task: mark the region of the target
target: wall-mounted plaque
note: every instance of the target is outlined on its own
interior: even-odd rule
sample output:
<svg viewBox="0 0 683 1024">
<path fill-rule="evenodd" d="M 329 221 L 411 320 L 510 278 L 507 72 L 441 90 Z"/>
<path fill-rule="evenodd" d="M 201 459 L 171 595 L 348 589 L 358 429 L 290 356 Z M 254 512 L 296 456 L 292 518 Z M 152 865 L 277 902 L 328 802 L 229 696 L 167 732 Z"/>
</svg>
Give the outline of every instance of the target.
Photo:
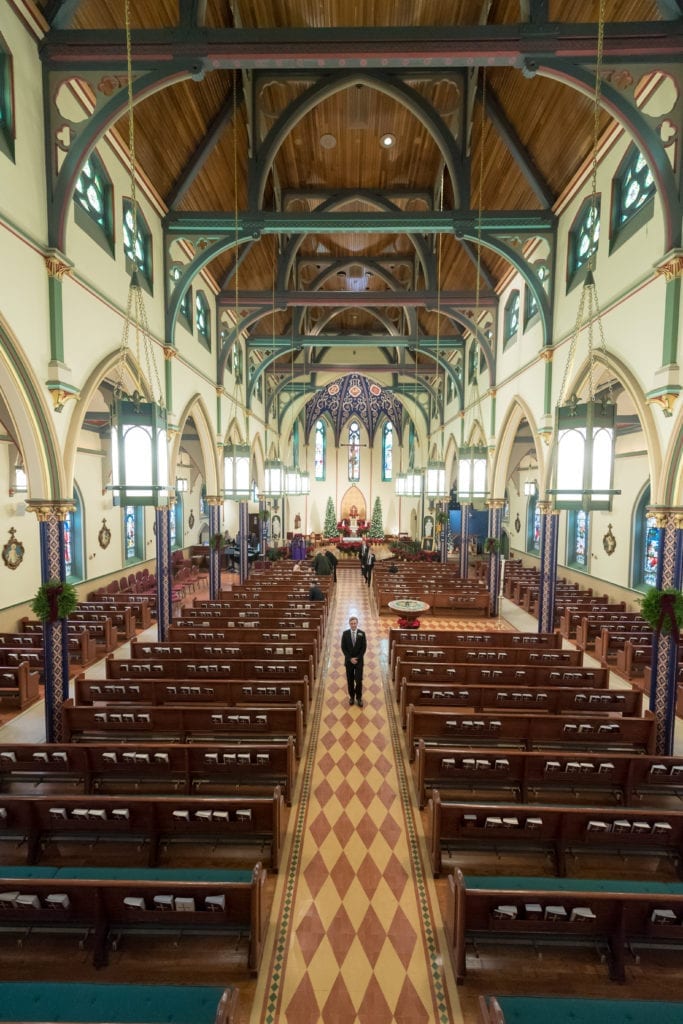
<svg viewBox="0 0 683 1024">
<path fill-rule="evenodd" d="M 18 540 L 15 536 L 16 532 L 14 528 L 10 528 L 9 532 L 10 536 L 9 540 L 4 546 L 2 550 L 2 558 L 5 565 L 9 569 L 14 570 L 20 566 L 23 561 L 25 551 L 23 543 Z"/>
<path fill-rule="evenodd" d="M 102 526 L 98 534 L 98 540 L 101 548 L 105 549 L 108 547 L 111 540 L 111 532 L 107 524 L 106 519 L 102 519 Z"/>
</svg>

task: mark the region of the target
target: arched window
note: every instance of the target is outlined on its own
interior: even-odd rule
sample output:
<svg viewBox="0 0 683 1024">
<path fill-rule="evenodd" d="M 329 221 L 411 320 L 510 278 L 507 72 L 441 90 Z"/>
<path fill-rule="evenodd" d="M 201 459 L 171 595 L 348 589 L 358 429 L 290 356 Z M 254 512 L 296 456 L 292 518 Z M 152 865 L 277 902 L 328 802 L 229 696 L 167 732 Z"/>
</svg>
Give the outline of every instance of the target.
<svg viewBox="0 0 683 1024">
<path fill-rule="evenodd" d="M 524 325 L 525 329 L 533 318 L 539 313 L 539 307 L 536 298 L 531 288 L 527 285 L 525 289 L 525 318 Z M 546 283 L 549 276 L 549 270 L 546 262 L 541 261 L 534 265 L 534 269 L 539 280 L 545 289 L 547 287 Z"/>
<path fill-rule="evenodd" d="M 589 538 L 589 529 L 590 525 L 589 514 L 582 509 L 568 512 L 567 539 L 567 564 L 574 568 L 584 571 L 588 570 Z"/>
<path fill-rule="evenodd" d="M 179 310 L 179 318 L 190 332 L 193 328 L 192 293 L 192 288 L 190 285 L 186 290 L 180 303 Z M 170 280 L 174 286 L 182 275 L 182 266 L 175 264 L 171 267 L 170 274 Z"/>
<path fill-rule="evenodd" d="M 176 494 L 176 501 L 171 513 L 169 524 L 170 540 L 172 549 L 176 550 L 183 548 L 183 517 L 184 513 L 183 498 L 183 494 Z"/>
<path fill-rule="evenodd" d="M 409 424 L 408 437 L 408 464 L 411 469 L 414 465 L 416 437 L 414 424 L 411 419 Z"/>
<path fill-rule="evenodd" d="M 580 209 L 569 232 L 568 261 L 568 284 L 572 285 L 584 279 L 587 270 L 592 259 L 597 252 L 600 232 L 600 198 L 596 196 L 596 202 L 590 197 L 585 200 Z"/>
<path fill-rule="evenodd" d="M 531 495 L 528 500 L 527 511 L 527 551 L 534 554 L 540 554 L 540 546 L 541 518 L 536 495 Z"/>
<path fill-rule="evenodd" d="M 360 428 L 358 422 L 355 420 L 350 423 L 348 430 L 348 481 L 358 481 L 360 478 Z"/>
<path fill-rule="evenodd" d="M 67 513 L 64 524 L 64 537 L 65 571 L 66 577 L 69 582 L 76 582 L 84 579 L 82 502 L 78 491 L 74 488 L 73 497 L 75 508 Z"/>
<path fill-rule="evenodd" d="M 242 354 L 240 344 L 236 341 L 233 346 L 232 351 L 232 364 L 236 384 L 242 384 Z"/>
<path fill-rule="evenodd" d="M 657 573 L 660 557 L 660 534 L 654 517 L 647 514 L 646 509 L 650 502 L 650 487 L 648 486 L 644 491 L 636 506 L 634 514 L 633 533 L 634 542 L 633 553 L 633 570 L 632 575 L 634 588 L 644 590 L 649 587 L 657 585 Z"/>
<path fill-rule="evenodd" d="M 143 555 L 144 532 L 142 515 L 144 509 L 134 506 L 124 506 L 123 510 L 124 530 L 124 558 L 126 562 L 139 561 Z"/>
<path fill-rule="evenodd" d="M 113 186 L 97 153 L 93 151 L 83 166 L 74 190 L 75 216 L 76 223 L 109 252 L 113 255 L 114 247 L 113 210 Z"/>
<path fill-rule="evenodd" d="M 503 349 L 509 347 L 516 339 L 519 326 L 520 314 L 520 295 L 519 291 L 515 289 L 510 294 L 505 305 L 504 314 Z"/>
<path fill-rule="evenodd" d="M 199 339 L 206 348 L 211 349 L 211 342 L 210 311 L 208 302 L 205 293 L 201 290 L 197 290 L 195 300 L 195 310 L 197 330 Z"/>
<path fill-rule="evenodd" d="M 391 481 L 393 476 L 393 424 L 388 420 L 384 425 L 382 439 L 382 481 Z"/>
<path fill-rule="evenodd" d="M 326 427 L 324 421 L 320 419 L 316 421 L 315 428 L 314 467 L 315 480 L 320 481 L 325 480 L 326 472 Z"/>
<path fill-rule="evenodd" d="M 299 425 L 298 420 L 295 420 L 292 431 L 292 462 L 295 467 L 299 467 Z"/>
<path fill-rule="evenodd" d="M 249 378 L 250 386 L 256 376 L 256 380 L 253 394 L 258 401 L 263 401 L 263 376 L 262 374 L 257 377 L 257 368 L 255 364 L 251 363 L 249 367 Z"/>
<path fill-rule="evenodd" d="M 0 34 L 0 151 L 14 162 L 15 140 L 13 73 L 12 56 Z"/>
<path fill-rule="evenodd" d="M 611 242 L 611 248 L 630 237 L 636 231 L 652 216 L 654 205 L 653 200 L 656 193 L 656 185 L 650 168 L 636 144 L 630 145 L 613 179 L 612 188 Z"/>
<path fill-rule="evenodd" d="M 138 269 L 141 285 L 145 286 L 148 291 L 152 294 L 153 286 L 152 241 L 151 232 L 139 207 L 137 211 L 137 232 L 135 232 L 135 222 L 133 214 L 133 203 L 126 196 L 123 200 L 123 241 L 127 272 L 132 274 L 133 269 Z"/>
<path fill-rule="evenodd" d="M 468 383 L 473 384 L 477 384 L 478 343 L 472 342 L 469 349 L 468 358 Z"/>
</svg>

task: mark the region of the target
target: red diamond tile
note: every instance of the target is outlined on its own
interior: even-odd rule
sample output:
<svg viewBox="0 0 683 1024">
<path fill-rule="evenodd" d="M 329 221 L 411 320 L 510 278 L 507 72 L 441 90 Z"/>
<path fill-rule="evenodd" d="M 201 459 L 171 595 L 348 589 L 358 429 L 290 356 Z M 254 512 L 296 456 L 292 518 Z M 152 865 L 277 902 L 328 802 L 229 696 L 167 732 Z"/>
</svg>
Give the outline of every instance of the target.
<svg viewBox="0 0 683 1024">
<path fill-rule="evenodd" d="M 375 862 L 373 857 L 367 854 L 361 863 L 358 870 L 358 880 L 368 899 L 372 898 L 379 884 L 382 874 Z"/>
<path fill-rule="evenodd" d="M 333 830 L 342 847 L 346 846 L 350 838 L 354 833 L 354 827 L 345 811 L 342 813 L 333 826 Z"/>
<path fill-rule="evenodd" d="M 322 717 L 321 721 L 327 726 L 330 731 L 334 729 L 338 722 L 338 714 L 336 710 L 336 703 L 335 701 L 334 709 L 331 713 L 326 715 Z"/>
<path fill-rule="evenodd" d="M 331 868 L 329 872 L 330 877 L 340 896 L 343 899 L 351 883 L 355 876 L 355 873 L 344 853 L 342 852 L 337 861 Z"/>
<path fill-rule="evenodd" d="M 362 1001 L 358 1010 L 358 1018 L 359 1024 L 393 1024 L 394 1016 L 385 998 L 379 983 L 373 974 L 370 980 Z"/>
<path fill-rule="evenodd" d="M 329 753 L 325 753 L 318 762 L 316 770 L 320 772 L 323 776 L 327 776 L 331 772 L 334 767 L 334 760 Z"/>
<path fill-rule="evenodd" d="M 296 928 L 295 933 L 306 964 L 309 965 L 312 958 L 318 949 L 321 940 L 325 934 L 325 927 L 318 914 L 315 904 L 311 904 Z"/>
<path fill-rule="evenodd" d="M 408 875 L 405 869 L 392 852 L 384 871 L 384 878 L 392 892 L 396 900 L 399 901 L 405 888 L 408 879 Z"/>
<path fill-rule="evenodd" d="M 406 968 L 407 968 L 414 950 L 417 939 L 417 934 L 402 909 L 398 907 L 388 930 L 388 935 L 397 954 Z"/>
<path fill-rule="evenodd" d="M 379 829 L 383 837 L 389 846 L 393 848 L 402 834 L 402 829 L 393 817 L 389 814 L 387 814 Z"/>
<path fill-rule="evenodd" d="M 347 776 L 354 766 L 354 762 L 346 752 L 337 760 L 337 766 L 344 776 Z"/>
<path fill-rule="evenodd" d="M 335 793 L 327 779 L 323 779 L 313 792 L 316 799 L 317 799 L 321 806 L 324 806 L 331 798 Z"/>
<path fill-rule="evenodd" d="M 319 736 L 318 743 L 327 750 L 334 746 L 337 741 L 335 734 L 331 731 L 323 733 L 321 732 Z"/>
<path fill-rule="evenodd" d="M 363 776 L 366 776 L 372 767 L 372 763 L 365 753 L 357 760 L 356 766 L 357 768 Z"/>
<path fill-rule="evenodd" d="M 341 967 L 348 953 L 356 932 L 350 919 L 343 906 L 341 906 L 328 926 L 327 937 L 332 948 L 338 964 Z"/>
<path fill-rule="evenodd" d="M 335 794 L 341 805 L 343 807 L 350 803 L 354 796 L 354 791 L 350 784 L 345 780 L 343 780 L 336 789 Z"/>
<path fill-rule="evenodd" d="M 370 816 L 366 813 L 362 817 L 358 823 L 356 832 L 368 849 L 376 837 L 378 829 L 376 825 Z"/>
<path fill-rule="evenodd" d="M 425 1024 L 429 1021 L 431 1016 L 418 994 L 409 978 L 406 978 L 401 990 L 394 1013 L 396 1024 Z"/>
<path fill-rule="evenodd" d="M 395 801 L 397 797 L 396 791 L 385 779 L 377 792 L 377 796 L 388 810 Z"/>
<path fill-rule="evenodd" d="M 310 861 L 303 870 L 302 873 L 307 885 L 315 899 L 328 877 L 328 871 L 327 866 L 320 853 L 316 852 Z"/>
<path fill-rule="evenodd" d="M 301 1024 L 317 1024 L 320 1020 L 320 1012 L 310 978 L 305 974 L 286 1008 L 286 1020 Z"/>
<path fill-rule="evenodd" d="M 383 735 L 382 733 L 378 733 L 375 739 L 375 746 L 379 749 L 385 749 L 389 742 L 388 738 Z"/>
<path fill-rule="evenodd" d="M 386 776 L 393 769 L 393 764 L 382 754 L 375 760 L 375 768 L 379 771 L 382 776 Z"/>
<path fill-rule="evenodd" d="M 336 741 L 339 746 L 344 750 L 348 750 L 348 749 L 355 741 L 355 739 L 351 732 L 347 731 L 337 736 Z"/>
<path fill-rule="evenodd" d="M 358 938 L 369 961 L 374 968 L 387 937 L 386 929 L 380 920 L 374 908 L 370 905 L 358 930 Z"/>
<path fill-rule="evenodd" d="M 321 846 L 324 841 L 330 833 L 332 827 L 325 813 L 321 812 L 316 817 L 308 829 L 314 838 L 317 846 Z"/>
<path fill-rule="evenodd" d="M 356 1013 L 348 991 L 342 977 L 338 976 L 322 1009 L 321 1018 L 323 1024 L 347 1024 L 355 1019 Z"/>
<path fill-rule="evenodd" d="M 361 747 L 361 749 L 365 750 L 375 741 L 368 737 L 365 733 L 361 732 L 355 739 L 356 743 Z"/>
<path fill-rule="evenodd" d="M 375 797 L 375 791 L 365 779 L 364 779 L 356 792 L 356 797 L 366 809 L 370 806 Z"/>
</svg>

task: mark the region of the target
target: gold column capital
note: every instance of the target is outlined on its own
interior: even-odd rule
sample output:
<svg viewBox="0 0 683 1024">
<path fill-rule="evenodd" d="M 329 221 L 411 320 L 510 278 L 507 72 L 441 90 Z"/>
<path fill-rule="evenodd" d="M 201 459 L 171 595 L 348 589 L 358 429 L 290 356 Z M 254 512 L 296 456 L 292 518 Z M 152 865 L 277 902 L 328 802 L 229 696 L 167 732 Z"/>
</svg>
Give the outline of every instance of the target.
<svg viewBox="0 0 683 1024">
<path fill-rule="evenodd" d="M 46 499 L 29 499 L 26 503 L 28 510 L 35 513 L 39 522 L 47 522 L 55 518 L 60 521 L 66 520 L 67 514 L 75 510 L 75 504 L 73 500 L 67 499 L 50 500 Z"/>
<path fill-rule="evenodd" d="M 677 248 L 667 253 L 654 267 L 656 274 L 664 277 L 667 282 L 683 276 L 683 249 Z"/>
<path fill-rule="evenodd" d="M 67 259 L 65 255 L 60 251 L 54 248 L 46 249 L 43 257 L 48 275 L 48 277 L 60 280 L 71 274 L 74 268 L 74 263 Z"/>
</svg>

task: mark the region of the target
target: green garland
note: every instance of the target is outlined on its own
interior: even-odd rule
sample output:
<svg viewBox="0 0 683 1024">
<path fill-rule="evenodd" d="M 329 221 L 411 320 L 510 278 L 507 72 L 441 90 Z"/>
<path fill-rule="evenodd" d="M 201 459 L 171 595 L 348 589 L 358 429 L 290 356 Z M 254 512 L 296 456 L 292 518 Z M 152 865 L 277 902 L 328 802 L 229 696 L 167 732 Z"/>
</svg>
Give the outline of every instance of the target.
<svg viewBox="0 0 683 1024">
<path fill-rule="evenodd" d="M 683 592 L 675 588 L 667 588 L 660 590 L 655 587 L 650 587 L 640 602 L 641 614 L 643 618 L 653 629 L 657 629 L 660 621 L 662 599 L 663 595 L 673 595 L 673 611 L 679 630 L 683 625 Z M 661 625 L 661 634 L 668 635 L 671 631 L 671 619 L 667 615 Z"/>
<path fill-rule="evenodd" d="M 497 554 L 500 549 L 500 541 L 495 537 L 487 537 L 484 543 L 484 552 L 487 554 Z"/>
<path fill-rule="evenodd" d="M 209 540 L 210 547 L 214 550 L 220 550 L 224 545 L 224 538 L 221 533 L 217 533 L 212 535 Z"/>
<path fill-rule="evenodd" d="M 76 589 L 72 584 L 53 579 L 41 585 L 30 605 L 31 609 L 38 619 L 44 622 L 67 618 L 78 606 L 78 597 Z"/>
</svg>

